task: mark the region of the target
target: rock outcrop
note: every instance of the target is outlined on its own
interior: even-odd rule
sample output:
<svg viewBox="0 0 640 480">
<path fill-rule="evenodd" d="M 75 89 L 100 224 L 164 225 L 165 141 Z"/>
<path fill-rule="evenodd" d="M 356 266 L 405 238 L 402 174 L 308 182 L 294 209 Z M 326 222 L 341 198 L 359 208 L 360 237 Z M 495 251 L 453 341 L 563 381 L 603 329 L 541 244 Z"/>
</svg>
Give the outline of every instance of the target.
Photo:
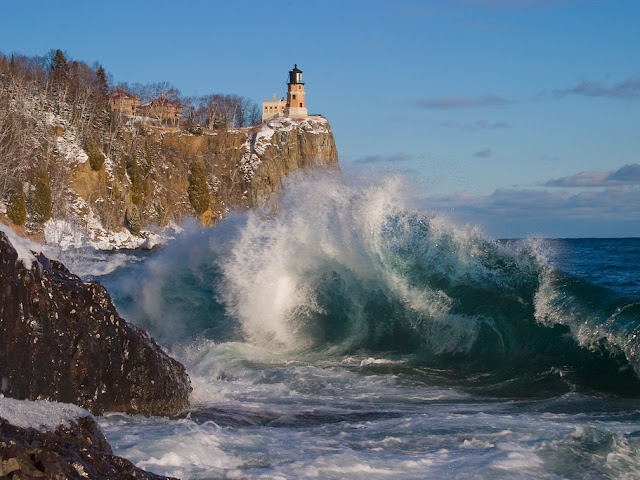
<svg viewBox="0 0 640 480">
<path fill-rule="evenodd" d="M 148 228 L 153 225 L 162 227 L 171 223 L 179 224 L 188 217 L 197 217 L 202 225 L 213 225 L 231 211 L 263 206 L 270 197 L 281 190 L 283 179 L 296 171 L 315 168 L 338 168 L 338 157 L 333 135 L 328 121 L 322 117 L 310 117 L 302 119 L 280 118 L 254 127 L 214 130 L 195 135 L 182 130 L 169 130 L 146 127 L 143 135 L 131 139 L 133 153 L 124 155 L 120 165 L 115 159 L 108 157 L 103 167 L 95 172 L 86 162 L 78 164 L 70 186 L 77 198 L 68 197 L 67 202 L 75 207 L 69 211 L 76 224 L 82 224 L 86 216 L 94 216 L 106 229 L 126 226 L 132 231 Z"/>
<path fill-rule="evenodd" d="M 84 282 L 61 264 L 40 254 L 25 258 L 24 248 L 19 248 L 21 258 L 6 234 L 0 230 L 0 394 L 19 399 L 47 399 L 79 405 L 97 415 L 107 410 L 158 415 L 173 415 L 187 408 L 191 386 L 184 367 L 165 353 L 148 334 L 120 317 L 105 288 L 98 283 Z"/>
<path fill-rule="evenodd" d="M 76 417 L 51 428 L 27 427 L 16 425 L 2 415 L 2 403 L 8 400 L 0 398 L 0 478 L 31 479 L 79 479 L 83 478 L 102 479 L 148 479 L 158 480 L 168 478 L 144 471 L 125 459 L 114 455 L 111 448 L 93 417 L 86 411 L 78 413 Z M 55 410 L 58 405 L 47 402 L 17 402 L 13 403 L 23 403 L 24 415 L 32 414 L 34 409 L 46 414 L 49 409 Z"/>
<path fill-rule="evenodd" d="M 163 233 L 190 218 L 197 218 L 202 226 L 213 226 L 231 211 L 276 204 L 275 196 L 282 188 L 283 180 L 292 174 L 311 169 L 339 169 L 335 141 L 328 121 L 323 117 L 316 116 L 299 119 L 279 118 L 264 124 L 244 128 L 208 130 L 195 134 L 176 128 L 171 129 L 142 125 L 123 131 L 118 150 L 114 147 L 98 170 L 94 170 L 72 132 L 56 138 L 59 160 L 49 166 L 50 176 L 60 180 L 53 192 L 52 218 L 44 224 L 38 224 L 30 214 L 27 226 L 16 227 L 2 211 L 3 204 L 0 198 L 0 221 L 10 224 L 17 232 L 20 228 L 35 239 L 44 234 L 47 243 L 78 247 L 89 246 L 100 249 L 135 248 L 148 248 L 162 242 Z"/>
</svg>

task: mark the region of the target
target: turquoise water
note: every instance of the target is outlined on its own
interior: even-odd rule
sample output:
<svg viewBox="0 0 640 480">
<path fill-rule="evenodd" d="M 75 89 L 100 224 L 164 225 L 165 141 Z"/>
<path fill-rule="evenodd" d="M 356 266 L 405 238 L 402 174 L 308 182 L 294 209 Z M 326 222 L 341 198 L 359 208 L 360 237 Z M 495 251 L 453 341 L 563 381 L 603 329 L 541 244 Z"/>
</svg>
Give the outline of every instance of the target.
<svg viewBox="0 0 640 480">
<path fill-rule="evenodd" d="M 213 230 L 188 229 L 163 251 L 88 259 L 84 269 L 107 286 L 123 316 L 149 330 L 189 370 L 194 386 L 191 412 L 184 418 L 148 418 L 109 414 L 99 420 L 116 453 L 151 471 L 186 478 L 631 478 L 640 477 L 640 365 L 638 335 L 640 328 L 640 239 L 537 240 L 498 241 L 485 237 L 478 229 L 456 226 L 443 217 L 409 208 L 402 179 L 394 176 L 378 184 L 350 188 L 328 177 L 315 177 L 290 184 L 277 211 L 233 215 Z M 118 267 L 112 270 L 92 267 L 111 262 Z"/>
</svg>

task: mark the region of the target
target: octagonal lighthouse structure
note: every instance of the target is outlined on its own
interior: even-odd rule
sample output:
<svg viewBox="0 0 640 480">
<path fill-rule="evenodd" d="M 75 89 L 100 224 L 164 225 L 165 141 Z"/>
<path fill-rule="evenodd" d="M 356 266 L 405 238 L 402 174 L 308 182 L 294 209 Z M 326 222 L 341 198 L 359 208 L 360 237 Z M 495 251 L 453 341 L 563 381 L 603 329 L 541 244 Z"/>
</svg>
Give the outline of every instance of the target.
<svg viewBox="0 0 640 480">
<path fill-rule="evenodd" d="M 263 101 L 262 118 L 262 122 L 266 122 L 274 118 L 282 117 L 303 118 L 308 116 L 308 112 L 306 106 L 304 83 L 302 80 L 302 71 L 298 69 L 296 63 L 293 70 L 289 71 L 289 76 L 287 84 L 287 94 L 286 99 L 277 100 L 276 94 L 273 95 L 273 100 L 267 100 Z"/>
<path fill-rule="evenodd" d="M 297 68 L 297 64 L 294 64 L 294 68 L 289 73 L 289 77 L 286 106 L 284 110 L 284 116 L 297 118 L 309 116 L 306 106 L 304 83 L 302 80 L 302 71 Z"/>
</svg>

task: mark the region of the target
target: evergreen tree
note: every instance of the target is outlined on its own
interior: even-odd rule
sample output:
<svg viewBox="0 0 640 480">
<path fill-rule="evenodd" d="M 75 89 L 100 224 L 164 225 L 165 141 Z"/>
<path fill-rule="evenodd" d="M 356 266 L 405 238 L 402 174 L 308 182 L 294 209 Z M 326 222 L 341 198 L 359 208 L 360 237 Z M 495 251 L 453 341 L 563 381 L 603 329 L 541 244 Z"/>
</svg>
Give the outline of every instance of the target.
<svg viewBox="0 0 640 480">
<path fill-rule="evenodd" d="M 48 174 L 45 168 L 41 168 L 36 172 L 35 179 L 35 188 L 30 198 L 31 210 L 33 220 L 38 223 L 43 223 L 51 218 L 52 206 L 52 192 Z"/>
<path fill-rule="evenodd" d="M 139 235 L 141 230 L 141 221 L 140 210 L 137 204 L 132 204 L 125 214 L 125 222 L 127 226 L 131 233 L 135 235 Z"/>
<path fill-rule="evenodd" d="M 85 152 L 87 153 L 89 162 L 92 170 L 99 171 L 102 167 L 105 161 L 105 157 L 101 151 L 96 143 L 90 138 L 87 140 L 87 144 L 85 148 Z"/>
<path fill-rule="evenodd" d="M 106 101 L 108 94 L 109 89 L 108 84 L 106 73 L 103 67 L 99 65 L 96 71 L 96 75 L 98 84 L 98 91 L 101 97 Z"/>
<path fill-rule="evenodd" d="M 16 182 L 16 186 L 7 206 L 7 215 L 15 225 L 24 225 L 26 218 L 26 203 L 23 192 L 21 182 Z"/>
<path fill-rule="evenodd" d="M 147 173 L 150 171 L 152 165 L 153 157 L 153 156 L 150 145 L 148 140 L 146 140 L 145 143 L 144 151 L 145 169 Z"/>
<path fill-rule="evenodd" d="M 53 81 L 57 83 L 65 82 L 67 80 L 69 72 L 69 66 L 66 58 L 63 52 L 58 49 L 53 56 L 50 65 L 50 69 Z"/>
<path fill-rule="evenodd" d="M 111 122 L 111 117 L 112 113 L 110 107 L 108 95 L 109 91 L 109 84 L 106 73 L 103 67 L 98 64 L 95 70 L 96 80 L 96 87 L 95 91 L 96 103 L 98 109 L 95 122 L 95 125 L 104 138 L 105 134 L 108 130 Z M 103 142 L 103 150 L 105 146 Z"/>
<path fill-rule="evenodd" d="M 143 180 L 139 165 L 134 154 L 130 159 L 130 161 L 127 166 L 128 166 L 128 172 L 131 183 L 131 200 L 133 204 L 138 205 L 142 204 L 143 194 Z"/>
<path fill-rule="evenodd" d="M 188 188 L 188 193 L 190 202 L 197 214 L 201 215 L 210 207 L 211 197 L 206 179 L 205 167 L 203 161 L 197 161 L 192 164 L 190 177 L 189 180 L 190 184 Z"/>
</svg>

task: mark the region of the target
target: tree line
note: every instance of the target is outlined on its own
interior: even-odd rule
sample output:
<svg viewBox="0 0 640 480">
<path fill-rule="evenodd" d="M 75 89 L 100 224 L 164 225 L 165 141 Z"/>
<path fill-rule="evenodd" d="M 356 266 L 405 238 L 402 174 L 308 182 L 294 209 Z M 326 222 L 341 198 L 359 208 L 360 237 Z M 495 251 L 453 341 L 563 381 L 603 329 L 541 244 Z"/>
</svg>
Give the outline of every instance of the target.
<svg viewBox="0 0 640 480">
<path fill-rule="evenodd" d="M 107 155 L 122 163 L 128 172 L 136 162 L 144 163 L 144 155 L 135 139 L 140 127 L 120 112 L 110 110 L 109 94 L 116 87 L 110 74 L 98 62 L 90 65 L 82 61 L 73 60 L 60 50 L 51 50 L 47 55 L 30 57 L 17 54 L 6 55 L 0 52 L 0 202 L 6 206 L 6 214 L 17 225 L 41 224 L 65 206 L 64 196 L 68 194 L 68 186 L 73 173 L 73 166 L 64 160 L 64 152 L 60 152 L 56 137 L 70 131 L 88 155 L 91 168 L 99 171 Z M 200 133 L 205 129 L 243 127 L 261 122 L 261 111 L 256 103 L 247 98 L 232 94 L 215 94 L 198 97 L 186 97 L 167 81 L 144 85 L 120 83 L 121 88 L 145 103 L 162 96 L 182 107 L 181 127 L 193 133 Z"/>
</svg>

